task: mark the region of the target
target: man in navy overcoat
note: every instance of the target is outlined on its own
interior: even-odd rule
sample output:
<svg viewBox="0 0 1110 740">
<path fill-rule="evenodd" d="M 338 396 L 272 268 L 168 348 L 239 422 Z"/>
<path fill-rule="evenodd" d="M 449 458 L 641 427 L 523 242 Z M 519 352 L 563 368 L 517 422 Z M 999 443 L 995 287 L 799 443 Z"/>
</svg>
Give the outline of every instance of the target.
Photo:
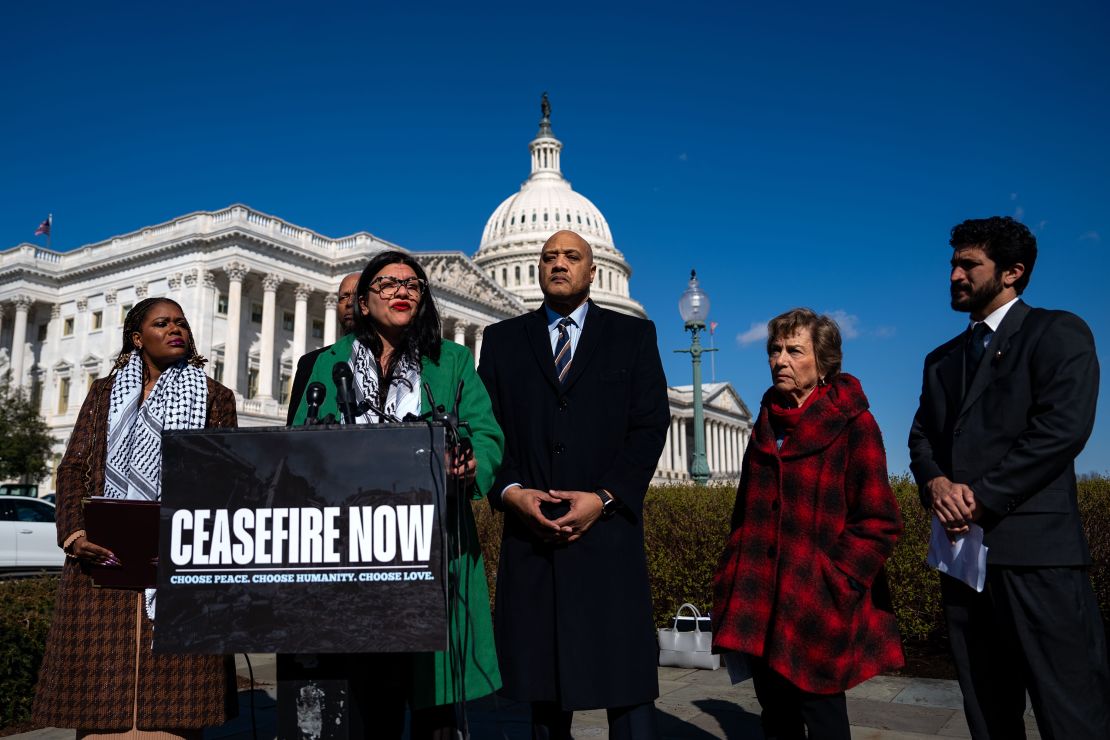
<svg viewBox="0 0 1110 740">
<path fill-rule="evenodd" d="M 573 710 L 607 708 L 611 738 L 656 738 L 653 701 L 657 696 L 657 651 L 643 541 L 642 511 L 644 496 L 662 450 L 671 414 L 653 323 L 607 310 L 587 300 L 595 272 L 591 246 L 575 232 L 559 231 L 546 242 L 540 255 L 539 276 L 545 300 L 540 309 L 486 328 L 479 370 L 506 438 L 505 461 L 489 497 L 493 508 L 506 512 L 496 591 L 495 632 L 506 697 L 532 703 L 533 738 L 568 738 Z"/>
</svg>

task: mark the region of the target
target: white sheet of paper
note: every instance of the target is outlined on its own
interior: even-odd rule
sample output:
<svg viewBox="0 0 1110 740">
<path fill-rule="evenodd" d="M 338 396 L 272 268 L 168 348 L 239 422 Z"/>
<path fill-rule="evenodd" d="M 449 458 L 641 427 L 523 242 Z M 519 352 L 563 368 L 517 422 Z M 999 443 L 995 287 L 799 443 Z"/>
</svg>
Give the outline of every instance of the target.
<svg viewBox="0 0 1110 740">
<path fill-rule="evenodd" d="M 969 532 L 959 537 L 955 542 L 951 542 L 937 518 L 933 515 L 930 542 L 927 558 L 928 565 L 971 586 L 978 592 L 982 592 L 985 584 L 988 547 L 983 544 L 984 531 L 980 526 L 974 523 L 969 524 Z"/>
</svg>

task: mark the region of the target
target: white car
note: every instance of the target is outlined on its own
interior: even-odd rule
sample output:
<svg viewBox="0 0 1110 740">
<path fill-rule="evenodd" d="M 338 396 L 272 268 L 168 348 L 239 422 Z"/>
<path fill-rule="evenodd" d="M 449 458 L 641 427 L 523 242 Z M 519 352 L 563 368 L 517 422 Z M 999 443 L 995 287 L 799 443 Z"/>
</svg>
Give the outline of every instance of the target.
<svg viewBox="0 0 1110 740">
<path fill-rule="evenodd" d="M 55 520 L 55 505 L 39 499 L 22 496 L 0 495 L 0 571 L 14 571 L 62 568 L 65 560 L 64 552 L 58 547 Z"/>
</svg>

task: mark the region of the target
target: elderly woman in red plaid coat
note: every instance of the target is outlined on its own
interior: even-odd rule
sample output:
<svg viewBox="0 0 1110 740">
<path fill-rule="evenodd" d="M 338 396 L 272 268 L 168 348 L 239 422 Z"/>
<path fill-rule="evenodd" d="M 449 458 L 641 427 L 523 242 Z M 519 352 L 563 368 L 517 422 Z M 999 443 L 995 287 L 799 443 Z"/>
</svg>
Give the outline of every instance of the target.
<svg viewBox="0 0 1110 740">
<path fill-rule="evenodd" d="M 903 666 L 903 656 L 883 568 L 903 527 L 889 481 L 882 438 L 858 379 L 841 372 L 841 340 L 836 322 L 807 309 L 794 309 L 769 322 L 767 348 L 773 386 L 765 393 L 745 459 L 726 550 L 715 576 L 715 650 L 742 654 L 750 668 L 761 709 L 762 727 L 767 738 L 851 738 L 844 691 L 878 673 Z"/>
</svg>

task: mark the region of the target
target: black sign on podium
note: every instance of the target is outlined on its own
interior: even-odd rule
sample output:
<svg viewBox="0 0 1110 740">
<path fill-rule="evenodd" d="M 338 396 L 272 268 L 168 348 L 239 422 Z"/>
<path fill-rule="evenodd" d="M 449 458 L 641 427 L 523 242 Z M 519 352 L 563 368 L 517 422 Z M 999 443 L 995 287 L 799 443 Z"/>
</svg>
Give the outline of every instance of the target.
<svg viewBox="0 0 1110 740">
<path fill-rule="evenodd" d="M 445 430 L 440 424 L 418 424 L 176 431 L 164 433 L 162 497 L 154 648 L 156 652 L 226 654 L 240 652 L 322 653 L 444 651 L 447 633 L 444 546 L 445 490 Z"/>
</svg>

